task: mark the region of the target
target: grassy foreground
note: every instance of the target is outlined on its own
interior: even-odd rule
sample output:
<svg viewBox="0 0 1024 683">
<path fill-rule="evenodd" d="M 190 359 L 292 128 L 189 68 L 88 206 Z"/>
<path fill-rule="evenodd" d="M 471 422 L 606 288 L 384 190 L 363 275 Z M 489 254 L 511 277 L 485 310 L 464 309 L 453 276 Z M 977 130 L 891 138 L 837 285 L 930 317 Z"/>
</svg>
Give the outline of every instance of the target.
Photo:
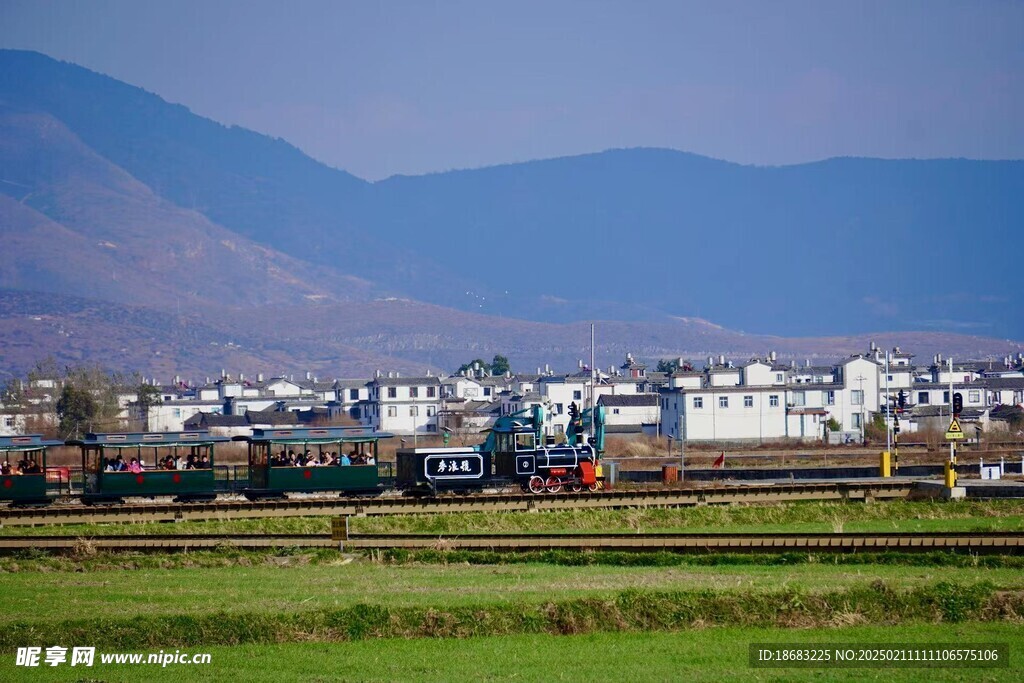
<svg viewBox="0 0 1024 683">
<path fill-rule="evenodd" d="M 242 680 L 287 683 L 295 681 L 585 681 L 597 682 L 686 680 L 691 681 L 826 681 L 875 680 L 891 682 L 916 681 L 1018 681 L 1024 678 L 1024 630 L 1017 624 L 967 623 L 950 626 L 914 624 L 890 629 L 866 627 L 790 630 L 784 631 L 756 628 L 703 628 L 674 633 L 607 633 L 572 636 L 530 635 L 457 639 L 382 640 L 351 643 L 307 643 L 194 648 L 186 651 L 211 653 L 210 666 L 171 665 L 164 669 L 157 666 L 97 665 L 89 669 L 67 667 L 26 669 L 14 667 L 14 655 L 0 655 L 0 680 L 51 681 L 103 680 L 108 681 L 205 681 Z M 1010 667 L 990 669 L 924 668 L 867 668 L 757 669 L 748 667 L 748 646 L 752 643 L 826 643 L 837 645 L 864 643 L 1008 643 L 1011 651 Z M 134 652 L 155 651 L 138 646 Z"/>
<path fill-rule="evenodd" d="M 607 598 L 627 589 L 661 591 L 746 591 L 756 594 L 783 589 L 804 592 L 853 589 L 875 582 L 898 589 L 915 589 L 938 583 L 989 583 L 998 591 L 1024 591 L 1024 575 L 1018 562 L 1003 566 L 834 564 L 827 561 L 791 564 L 742 564 L 654 566 L 597 565 L 584 567 L 543 562 L 471 565 L 463 562 L 446 562 L 444 553 L 435 562 L 380 563 L 342 557 L 332 550 L 331 554 L 307 556 L 246 553 L 232 557 L 209 553 L 169 556 L 115 557 L 86 559 L 44 558 L 37 560 L 7 559 L 3 565 L 10 573 L 0 573 L 0 592 L 4 597 L 4 609 L 0 611 L 0 630 L 18 620 L 36 623 L 65 619 L 70 615 L 89 615 L 95 618 L 223 613 L 266 613 L 346 609 L 365 602 L 384 607 L 446 608 L 472 606 L 484 607 L 581 598 Z M 776 562 L 776 556 L 740 556 L 735 560 Z M 162 567 L 183 561 L 195 562 L 193 566 Z M 654 559 L 659 556 L 628 555 L 636 559 Z M 666 554 L 666 559 L 686 559 Z"/>
<path fill-rule="evenodd" d="M 209 608 L 188 614 L 137 613 L 83 616 L 53 620 L 17 620 L 0 627 L 0 651 L 12 651 L 20 645 L 64 642 L 86 642 L 108 648 L 195 648 L 199 646 L 395 638 L 469 637 L 534 634 L 560 635 L 614 631 L 671 631 L 705 626 L 818 627 L 869 624 L 895 626 L 914 623 L 955 623 L 965 621 L 1020 621 L 1024 612 L 1024 591 L 999 591 L 990 583 L 967 584 L 943 582 L 902 590 L 880 582 L 837 589 L 813 591 L 787 589 L 764 591 L 734 590 L 692 590 L 660 591 L 627 589 L 607 596 L 439 606 L 394 606 L 360 603 L 348 607 L 285 611 L 270 610 L 229 612 Z"/>
</svg>

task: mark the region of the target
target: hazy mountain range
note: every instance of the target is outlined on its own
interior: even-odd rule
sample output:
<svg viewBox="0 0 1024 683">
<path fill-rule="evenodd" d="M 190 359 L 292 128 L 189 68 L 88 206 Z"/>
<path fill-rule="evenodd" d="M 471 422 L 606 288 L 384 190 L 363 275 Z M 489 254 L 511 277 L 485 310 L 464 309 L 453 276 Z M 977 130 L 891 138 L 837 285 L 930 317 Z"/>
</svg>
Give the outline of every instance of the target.
<svg viewBox="0 0 1024 683">
<path fill-rule="evenodd" d="M 1024 318 L 1018 311 L 1020 227 L 1024 222 L 1024 162 L 840 159 L 789 167 L 748 167 L 669 150 L 635 149 L 369 183 L 315 161 L 284 141 L 204 119 L 141 89 L 36 53 L 0 50 L 0 373 L 20 373 L 45 354 L 155 373 L 208 375 L 219 370 L 317 372 L 323 375 L 366 375 L 374 369 L 450 369 L 473 357 L 504 353 L 522 370 L 587 357 L 590 320 L 600 320 L 598 362 L 606 367 L 629 351 L 642 358 L 723 353 L 741 357 L 774 349 L 785 355 L 825 357 L 862 349 L 868 340 L 900 342 L 915 352 L 997 356 L 1023 348 Z"/>
</svg>

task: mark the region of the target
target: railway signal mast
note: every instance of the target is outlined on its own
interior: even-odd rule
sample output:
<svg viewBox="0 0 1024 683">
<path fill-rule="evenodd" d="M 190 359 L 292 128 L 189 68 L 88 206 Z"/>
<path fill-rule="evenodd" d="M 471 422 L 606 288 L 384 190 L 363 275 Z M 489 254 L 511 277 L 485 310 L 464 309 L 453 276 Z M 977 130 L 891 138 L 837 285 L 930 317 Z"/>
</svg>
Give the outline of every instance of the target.
<svg viewBox="0 0 1024 683">
<path fill-rule="evenodd" d="M 948 360 L 949 382 L 949 393 L 952 417 L 950 425 L 945 435 L 946 439 L 950 441 L 950 450 L 949 459 L 945 466 L 944 479 L 945 486 L 949 492 L 949 497 L 953 497 L 957 482 L 956 463 L 956 456 L 957 442 L 966 438 L 960 424 L 960 419 L 963 408 L 963 399 L 961 393 L 953 391 L 953 366 L 952 357 Z"/>
<path fill-rule="evenodd" d="M 889 386 L 890 354 L 886 351 L 885 360 L 885 367 L 886 385 L 885 389 L 886 403 L 886 429 L 887 443 L 886 450 L 882 455 L 880 471 L 881 476 L 886 477 L 898 474 L 898 435 L 900 431 L 899 418 L 905 404 L 905 394 L 901 389 L 897 397 L 891 396 Z"/>
</svg>

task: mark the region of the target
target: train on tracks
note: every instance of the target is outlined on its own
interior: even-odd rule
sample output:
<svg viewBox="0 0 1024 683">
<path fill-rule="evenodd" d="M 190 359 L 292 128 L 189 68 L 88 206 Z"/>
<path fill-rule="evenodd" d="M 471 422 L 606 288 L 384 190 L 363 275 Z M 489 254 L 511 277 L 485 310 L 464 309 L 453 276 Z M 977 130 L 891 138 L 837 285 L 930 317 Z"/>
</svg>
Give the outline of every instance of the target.
<svg viewBox="0 0 1024 683">
<path fill-rule="evenodd" d="M 394 435 L 360 427 L 322 427 L 252 430 L 250 435 L 232 437 L 247 444 L 248 486 L 241 491 L 250 500 L 287 497 L 291 493 L 334 493 L 345 495 L 378 495 L 394 489 L 408 495 L 427 495 L 447 491 L 469 491 L 517 486 L 534 494 L 591 491 L 601 488 L 601 458 L 604 448 L 604 407 L 581 412 L 572 404 L 566 440 L 560 444 L 543 433 L 544 415 L 541 406 L 497 418 L 484 443 L 473 447 L 398 448 L 395 463 L 378 461 L 378 444 Z M 83 478 L 80 491 L 68 491 L 86 504 L 121 504 L 127 498 L 173 497 L 177 502 L 211 501 L 219 495 L 215 475 L 217 445 L 233 440 L 196 429 L 188 432 L 94 433 L 66 442 L 44 440 L 40 435 L 0 437 L 0 501 L 16 505 L 47 505 L 58 497 L 47 491 L 47 481 L 56 475 L 67 482 L 67 468 L 47 468 L 47 450 L 55 445 L 68 445 L 80 448 Z"/>
</svg>

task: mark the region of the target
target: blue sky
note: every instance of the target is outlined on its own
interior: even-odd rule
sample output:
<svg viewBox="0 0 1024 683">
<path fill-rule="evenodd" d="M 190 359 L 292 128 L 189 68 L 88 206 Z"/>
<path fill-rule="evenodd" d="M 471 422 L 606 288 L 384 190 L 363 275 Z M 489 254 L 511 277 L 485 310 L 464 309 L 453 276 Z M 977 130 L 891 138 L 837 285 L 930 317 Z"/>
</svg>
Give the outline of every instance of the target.
<svg viewBox="0 0 1024 683">
<path fill-rule="evenodd" d="M 1024 3 L 1007 1 L 763 2 L 574 2 L 222 2 L 68 2 L 0 0 L 0 46 L 41 51 L 138 85 L 211 118 L 287 139 L 315 158 L 370 179 L 638 146 L 670 147 L 743 163 L 789 164 L 834 156 L 1024 158 Z"/>
</svg>

